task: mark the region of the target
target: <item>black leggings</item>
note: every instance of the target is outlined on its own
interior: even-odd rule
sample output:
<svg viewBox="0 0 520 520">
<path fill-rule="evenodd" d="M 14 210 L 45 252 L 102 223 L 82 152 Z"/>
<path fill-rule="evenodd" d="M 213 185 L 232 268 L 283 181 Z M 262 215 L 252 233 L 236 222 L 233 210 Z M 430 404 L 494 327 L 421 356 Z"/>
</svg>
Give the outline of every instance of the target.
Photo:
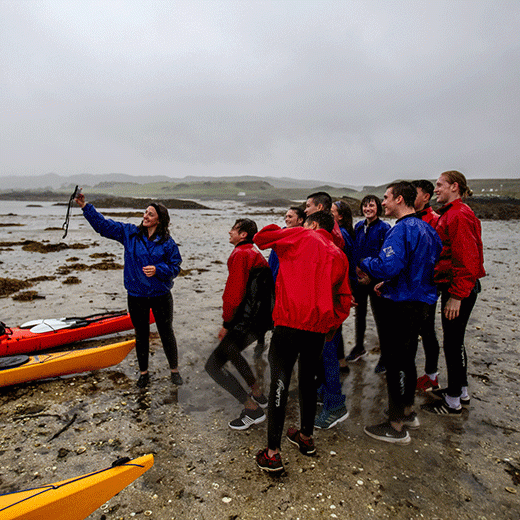
<svg viewBox="0 0 520 520">
<path fill-rule="evenodd" d="M 269 361 L 271 373 L 271 382 L 269 398 L 268 431 L 268 447 L 273 450 L 280 447 L 284 426 L 286 406 L 292 371 L 295 364 L 298 359 L 300 413 L 301 431 L 305 436 L 311 436 L 313 432 L 317 399 L 317 387 L 316 378 L 321 366 L 320 359 L 325 341 L 325 334 L 306 331 L 280 326 L 276 326 L 271 339 L 269 354 Z"/>
<path fill-rule="evenodd" d="M 248 397 L 248 393 L 241 385 L 237 379 L 225 368 L 225 364 L 229 361 L 233 364 L 249 386 L 252 387 L 256 381 L 256 379 L 248 363 L 241 353 L 245 348 L 258 339 L 254 334 L 241 332 L 231 329 L 212 353 L 206 363 L 205 368 L 210 377 L 237 399 L 240 403 L 244 404 Z"/>
<path fill-rule="evenodd" d="M 428 306 L 428 315 L 419 332 L 422 339 L 422 342 L 425 354 L 425 374 L 433 374 L 437 372 L 438 368 L 438 363 L 440 348 L 435 329 L 435 323 L 437 304 L 437 302 Z"/>
<path fill-rule="evenodd" d="M 145 373 L 148 369 L 149 345 L 149 337 L 150 329 L 149 318 L 150 310 L 152 310 L 163 347 L 165 353 L 171 370 L 178 367 L 178 359 L 177 344 L 172 325 L 173 319 L 173 298 L 170 292 L 165 295 L 154 297 L 136 297 L 128 295 L 128 307 L 131 320 L 135 330 L 136 342 L 136 352 L 140 371 Z"/>
<path fill-rule="evenodd" d="M 441 286 L 441 305 L 443 336 L 443 345 L 446 362 L 448 381 L 447 395 L 451 397 L 460 397 L 463 386 L 468 386 L 467 373 L 467 355 L 464 342 L 466 328 L 480 288 L 480 284 L 478 283 L 468 297 L 461 301 L 459 316 L 452 320 L 448 320 L 445 316 L 444 312 L 447 301 L 451 295 L 448 291 L 449 287 Z"/>
<path fill-rule="evenodd" d="M 381 314 L 381 302 L 382 298 L 377 295 L 374 290 L 375 283 L 372 282 L 368 285 L 363 285 L 359 284 L 354 295 L 357 305 L 355 308 L 355 333 L 356 337 L 355 350 L 364 350 L 364 340 L 366 328 L 366 321 L 368 302 L 369 298 L 379 340 L 381 334 L 380 330 L 382 317 Z"/>
</svg>

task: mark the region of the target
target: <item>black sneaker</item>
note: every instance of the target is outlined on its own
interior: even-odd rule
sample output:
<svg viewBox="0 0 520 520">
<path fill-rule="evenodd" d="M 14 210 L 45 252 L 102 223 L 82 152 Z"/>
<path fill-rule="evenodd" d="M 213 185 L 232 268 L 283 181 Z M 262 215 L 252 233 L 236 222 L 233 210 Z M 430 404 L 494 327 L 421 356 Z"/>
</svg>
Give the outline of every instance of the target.
<svg viewBox="0 0 520 520">
<path fill-rule="evenodd" d="M 259 342 L 255 345 L 254 352 L 254 359 L 258 359 L 262 357 L 263 353 L 266 349 L 266 346 L 264 342 Z"/>
<path fill-rule="evenodd" d="M 299 447 L 300 452 L 305 455 L 309 456 L 315 454 L 316 450 L 313 439 L 311 438 L 306 440 L 301 437 L 300 431 L 295 428 L 290 427 L 287 432 L 287 439 L 293 444 Z"/>
<path fill-rule="evenodd" d="M 394 429 L 389 421 L 381 424 L 373 426 L 368 426 L 364 428 L 364 432 L 369 436 L 375 439 L 390 443 L 401 444 L 410 444 L 411 438 L 406 428 L 402 428 L 401 432 Z"/>
<path fill-rule="evenodd" d="M 421 405 L 421 409 L 429 413 L 440 415 L 462 415 L 462 406 L 455 408 L 449 406 L 444 398 L 442 400 L 431 403 Z"/>
<path fill-rule="evenodd" d="M 385 374 L 386 372 L 386 368 L 380 359 L 376 365 L 374 369 L 374 373 L 377 374 Z"/>
<path fill-rule="evenodd" d="M 365 349 L 353 349 L 350 353 L 350 354 L 345 357 L 345 361 L 348 362 L 355 362 L 364 357 L 367 353 Z"/>
<path fill-rule="evenodd" d="M 173 384 L 178 386 L 183 385 L 183 380 L 179 372 L 171 372 L 171 380 Z"/>
<path fill-rule="evenodd" d="M 259 451 L 256 456 L 256 461 L 259 468 L 265 471 L 273 473 L 280 473 L 284 471 L 284 468 L 282 463 L 280 454 L 276 454 L 271 457 L 268 456 L 268 449 L 266 449 Z"/>
<path fill-rule="evenodd" d="M 249 393 L 250 398 L 263 409 L 267 408 L 268 404 L 268 399 L 264 396 L 266 395 L 262 394 L 259 396 L 255 396 L 251 393 L 250 395 Z"/>
<path fill-rule="evenodd" d="M 406 426 L 409 429 L 418 429 L 420 426 L 420 422 L 416 413 L 417 412 L 412 412 L 410 415 L 402 417 L 401 421 L 405 427 Z M 388 409 L 384 410 L 384 414 L 387 418 L 389 415 Z"/>
<path fill-rule="evenodd" d="M 146 374 L 141 374 L 136 384 L 138 388 L 145 388 L 148 384 L 150 380 L 150 377 L 148 373 L 144 373 Z"/>
<path fill-rule="evenodd" d="M 261 423 L 266 419 L 266 415 L 260 407 L 256 409 L 250 409 L 244 408 L 239 417 L 228 424 L 231 429 L 238 430 L 244 430 L 248 429 L 252 425 Z"/>
<path fill-rule="evenodd" d="M 441 388 L 443 389 L 438 388 L 440 389 L 435 389 L 431 391 L 431 394 L 442 399 L 447 395 L 447 388 Z M 469 407 L 470 405 L 470 399 L 469 397 L 465 398 L 460 397 L 460 404 L 464 407 Z"/>
</svg>

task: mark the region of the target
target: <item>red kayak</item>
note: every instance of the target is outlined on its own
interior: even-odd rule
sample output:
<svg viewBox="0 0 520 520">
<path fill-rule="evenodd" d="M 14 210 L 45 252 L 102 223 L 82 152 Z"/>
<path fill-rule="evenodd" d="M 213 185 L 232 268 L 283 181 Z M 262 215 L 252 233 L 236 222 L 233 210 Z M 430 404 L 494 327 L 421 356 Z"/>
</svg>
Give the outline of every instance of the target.
<svg viewBox="0 0 520 520">
<path fill-rule="evenodd" d="M 104 335 L 134 329 L 129 315 L 125 310 L 102 313 L 80 318 L 67 318 L 36 320 L 25 323 L 19 327 L 10 328 L 2 324 L 0 331 L 0 357 L 33 352 Z M 152 313 L 150 311 L 150 324 L 155 321 Z"/>
</svg>

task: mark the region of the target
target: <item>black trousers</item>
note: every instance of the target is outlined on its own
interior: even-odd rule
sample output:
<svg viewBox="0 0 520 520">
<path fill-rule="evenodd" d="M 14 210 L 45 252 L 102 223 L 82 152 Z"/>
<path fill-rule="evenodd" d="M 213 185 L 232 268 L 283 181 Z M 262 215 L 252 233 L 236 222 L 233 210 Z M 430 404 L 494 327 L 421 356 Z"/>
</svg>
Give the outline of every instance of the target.
<svg viewBox="0 0 520 520">
<path fill-rule="evenodd" d="M 136 352 L 140 371 L 145 373 L 148 369 L 149 347 L 149 335 L 150 331 L 149 316 L 150 310 L 152 310 L 163 347 L 165 353 L 171 370 L 178 367 L 178 356 L 176 340 L 173 329 L 173 298 L 170 292 L 166 295 L 154 297 L 136 297 L 128 295 L 128 307 L 131 320 L 135 329 L 136 343 Z"/>
<path fill-rule="evenodd" d="M 359 284 L 356 289 L 354 295 L 357 305 L 355 308 L 355 330 L 356 338 L 355 349 L 358 351 L 364 349 L 364 340 L 366 328 L 366 320 L 368 304 L 369 299 L 379 339 L 381 334 L 382 305 L 381 300 L 384 299 L 380 297 L 373 291 L 375 283 L 371 283 L 368 285 L 363 285 Z"/>
<path fill-rule="evenodd" d="M 291 376 L 294 365 L 298 360 L 299 396 L 301 431 L 304 435 L 311 436 L 313 432 L 317 399 L 317 386 L 316 379 L 320 366 L 320 359 L 325 341 L 325 334 L 300 330 L 282 326 L 277 326 L 274 330 L 271 340 L 268 358 L 271 372 L 271 381 L 268 410 L 268 447 L 273 450 L 280 447 L 284 427 L 286 407 Z"/>
<path fill-rule="evenodd" d="M 256 379 L 248 363 L 242 354 L 243 350 L 253 342 L 258 339 L 254 334 L 231 329 L 212 353 L 206 363 L 205 369 L 212 379 L 230 393 L 241 403 L 245 403 L 248 397 L 248 393 L 242 386 L 235 376 L 226 369 L 225 365 L 228 361 L 232 363 L 249 386 L 253 386 L 256 381 Z"/>
<path fill-rule="evenodd" d="M 461 301 L 459 316 L 452 320 L 448 320 L 443 313 L 447 302 L 451 295 L 448 291 L 449 287 L 445 286 L 441 286 L 441 305 L 443 336 L 443 346 L 447 367 L 448 383 L 447 394 L 452 397 L 460 397 L 463 386 L 468 386 L 467 373 L 467 355 L 464 342 L 466 329 L 472 310 L 476 302 L 477 294 L 480 289 L 480 285 L 477 281 L 477 284 L 469 296 Z"/>
<path fill-rule="evenodd" d="M 419 332 L 427 318 L 429 305 L 422 302 L 395 302 L 387 298 L 381 298 L 382 302 L 381 308 L 384 316 L 381 323 L 381 352 L 385 362 L 389 407 L 389 420 L 398 421 L 404 417 L 404 407 L 413 406 L 417 380 L 417 374 L 415 360 L 418 344 Z"/>
</svg>

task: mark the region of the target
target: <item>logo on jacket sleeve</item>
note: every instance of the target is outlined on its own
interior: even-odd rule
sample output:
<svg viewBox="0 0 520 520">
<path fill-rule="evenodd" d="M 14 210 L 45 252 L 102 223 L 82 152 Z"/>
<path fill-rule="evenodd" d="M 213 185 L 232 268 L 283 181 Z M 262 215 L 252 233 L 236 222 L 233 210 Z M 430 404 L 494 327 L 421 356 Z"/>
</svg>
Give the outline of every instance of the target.
<svg viewBox="0 0 520 520">
<path fill-rule="evenodd" d="M 383 253 L 384 251 L 385 255 L 387 258 L 395 254 L 394 250 L 393 250 L 392 246 L 388 246 L 388 247 L 383 248 Z"/>
</svg>

